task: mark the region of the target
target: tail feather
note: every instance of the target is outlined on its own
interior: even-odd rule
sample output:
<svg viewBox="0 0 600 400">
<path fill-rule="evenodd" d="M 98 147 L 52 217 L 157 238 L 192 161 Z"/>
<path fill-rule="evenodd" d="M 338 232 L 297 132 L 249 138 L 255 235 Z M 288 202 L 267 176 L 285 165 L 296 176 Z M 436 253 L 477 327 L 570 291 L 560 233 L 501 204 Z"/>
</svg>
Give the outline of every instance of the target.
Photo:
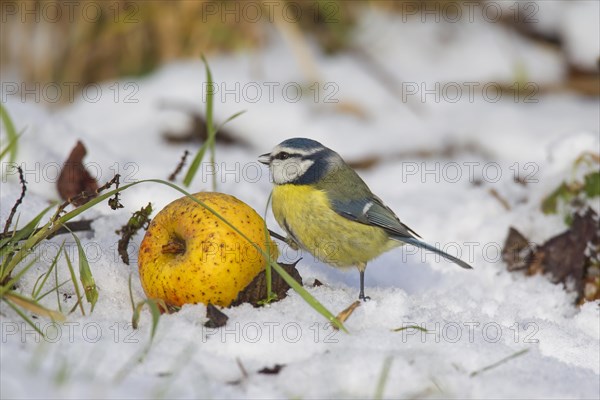
<svg viewBox="0 0 600 400">
<path fill-rule="evenodd" d="M 463 268 L 468 269 L 472 269 L 472 266 L 456 257 L 446 253 L 435 247 L 417 239 L 412 237 L 399 237 L 393 236 L 394 239 L 423 249 L 431 251 L 440 255 L 450 261 L 458 265 Z"/>
</svg>

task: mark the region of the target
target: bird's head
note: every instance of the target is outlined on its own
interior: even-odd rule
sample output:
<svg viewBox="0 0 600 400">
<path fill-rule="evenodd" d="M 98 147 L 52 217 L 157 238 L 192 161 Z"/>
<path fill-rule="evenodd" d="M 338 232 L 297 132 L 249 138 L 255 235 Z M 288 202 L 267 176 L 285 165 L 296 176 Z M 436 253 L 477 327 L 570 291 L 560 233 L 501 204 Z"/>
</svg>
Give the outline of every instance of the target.
<svg viewBox="0 0 600 400">
<path fill-rule="evenodd" d="M 318 182 L 334 168 L 339 167 L 345 163 L 337 153 L 314 140 L 305 138 L 293 138 L 284 141 L 278 145 L 269 153 L 264 154 L 259 157 L 259 162 L 268 165 L 272 176 L 273 182 L 278 185 L 287 184 L 314 184 Z"/>
</svg>

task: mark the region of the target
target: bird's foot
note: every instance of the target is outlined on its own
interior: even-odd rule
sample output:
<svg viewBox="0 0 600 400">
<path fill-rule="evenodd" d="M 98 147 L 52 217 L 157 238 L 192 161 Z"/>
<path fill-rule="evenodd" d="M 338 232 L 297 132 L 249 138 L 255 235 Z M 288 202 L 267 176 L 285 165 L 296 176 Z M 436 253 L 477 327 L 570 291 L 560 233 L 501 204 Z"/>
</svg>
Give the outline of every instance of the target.
<svg viewBox="0 0 600 400">
<path fill-rule="evenodd" d="M 360 293 L 359 296 L 359 300 L 362 300 L 364 302 L 371 300 L 372 299 L 368 296 L 365 296 L 364 293 Z"/>
</svg>

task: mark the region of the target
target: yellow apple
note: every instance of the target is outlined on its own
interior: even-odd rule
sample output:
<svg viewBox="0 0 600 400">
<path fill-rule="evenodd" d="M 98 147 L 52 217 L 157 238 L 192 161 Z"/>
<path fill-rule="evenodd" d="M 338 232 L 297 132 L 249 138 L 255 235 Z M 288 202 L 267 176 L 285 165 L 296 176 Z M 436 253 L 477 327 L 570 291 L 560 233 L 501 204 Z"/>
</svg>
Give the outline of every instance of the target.
<svg viewBox="0 0 600 400">
<path fill-rule="evenodd" d="M 143 288 L 149 298 L 162 299 L 169 305 L 180 306 L 187 303 L 200 303 L 228 306 L 247 285 L 265 268 L 266 258 L 250 243 L 210 211 L 186 196 L 173 201 L 160 211 L 152 221 L 141 244 L 138 259 L 139 272 Z M 215 211 L 243 233 L 254 243 L 267 252 L 264 220 L 250 206 L 230 195 L 212 192 L 201 192 L 193 195 Z M 277 247 L 269 238 L 269 245 L 273 260 L 277 258 Z"/>
</svg>

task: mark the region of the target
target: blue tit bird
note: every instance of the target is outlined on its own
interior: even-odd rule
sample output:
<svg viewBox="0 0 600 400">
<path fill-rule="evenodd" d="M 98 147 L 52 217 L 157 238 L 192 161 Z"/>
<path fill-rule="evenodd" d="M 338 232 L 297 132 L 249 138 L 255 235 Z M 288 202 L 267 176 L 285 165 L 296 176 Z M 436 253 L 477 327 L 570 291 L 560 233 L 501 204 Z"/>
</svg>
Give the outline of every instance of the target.
<svg viewBox="0 0 600 400">
<path fill-rule="evenodd" d="M 356 267 L 360 274 L 360 286 L 359 299 L 365 300 L 364 287 L 364 276 L 367 263 L 385 252 L 401 245 L 408 244 L 436 253 L 464 268 L 471 269 L 469 264 L 422 241 L 417 233 L 403 223 L 369 188 L 356 172 L 334 151 L 313 140 L 305 138 L 292 138 L 282 142 L 270 152 L 259 157 L 259 162 L 268 165 L 274 185 L 272 196 L 272 210 L 278 223 L 288 236 L 287 241 L 292 247 L 306 250 L 319 260 L 336 267 Z"/>
</svg>

